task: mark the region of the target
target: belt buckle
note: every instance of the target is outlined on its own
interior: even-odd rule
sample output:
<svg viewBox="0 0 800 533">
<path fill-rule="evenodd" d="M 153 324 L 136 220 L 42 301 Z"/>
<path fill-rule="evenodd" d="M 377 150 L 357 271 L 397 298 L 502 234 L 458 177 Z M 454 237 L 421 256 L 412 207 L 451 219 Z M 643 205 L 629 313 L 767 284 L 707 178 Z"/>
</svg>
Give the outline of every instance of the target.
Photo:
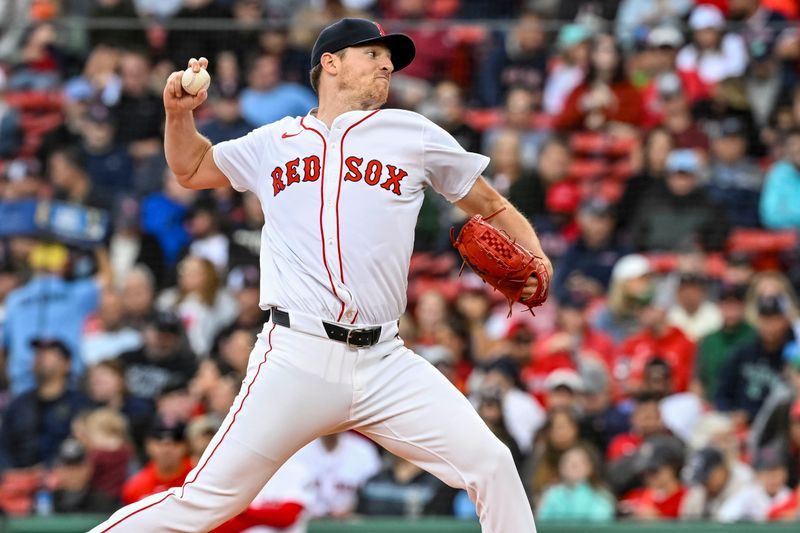
<svg viewBox="0 0 800 533">
<path fill-rule="evenodd" d="M 359 348 L 362 346 L 357 346 L 351 345 L 351 335 L 355 332 L 360 331 L 356 329 L 349 329 L 347 330 L 348 332 L 346 338 L 345 343 L 348 348 Z"/>
</svg>

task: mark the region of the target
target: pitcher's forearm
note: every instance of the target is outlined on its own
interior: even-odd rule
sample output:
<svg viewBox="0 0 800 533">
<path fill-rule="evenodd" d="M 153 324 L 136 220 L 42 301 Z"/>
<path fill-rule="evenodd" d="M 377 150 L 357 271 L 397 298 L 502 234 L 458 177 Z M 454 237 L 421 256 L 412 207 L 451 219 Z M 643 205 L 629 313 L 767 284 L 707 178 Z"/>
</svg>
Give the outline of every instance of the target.
<svg viewBox="0 0 800 533">
<path fill-rule="evenodd" d="M 167 113 L 165 125 L 165 140 L 164 144 L 166 160 L 170 168 L 177 177 L 187 179 L 193 175 L 199 166 L 205 154 L 211 147 L 212 143 L 198 132 L 195 126 L 192 111 L 187 112 L 173 113 Z"/>
</svg>

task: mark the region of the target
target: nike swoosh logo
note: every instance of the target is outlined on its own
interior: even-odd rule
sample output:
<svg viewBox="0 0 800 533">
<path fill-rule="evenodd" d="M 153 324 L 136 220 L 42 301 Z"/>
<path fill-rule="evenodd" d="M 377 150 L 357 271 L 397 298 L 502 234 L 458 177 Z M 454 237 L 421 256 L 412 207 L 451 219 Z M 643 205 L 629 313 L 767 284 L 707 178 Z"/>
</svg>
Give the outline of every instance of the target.
<svg viewBox="0 0 800 533">
<path fill-rule="evenodd" d="M 287 133 L 289 132 L 284 132 L 281 137 L 283 139 L 289 138 L 298 135 L 303 132 L 299 132 L 292 134 Z"/>
</svg>

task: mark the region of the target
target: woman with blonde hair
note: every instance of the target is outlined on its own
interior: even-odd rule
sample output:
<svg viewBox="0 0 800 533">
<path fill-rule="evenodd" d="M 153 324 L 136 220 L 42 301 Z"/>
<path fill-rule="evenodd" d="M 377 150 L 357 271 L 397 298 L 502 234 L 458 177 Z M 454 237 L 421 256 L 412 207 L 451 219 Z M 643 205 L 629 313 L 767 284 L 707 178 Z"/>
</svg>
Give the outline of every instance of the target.
<svg viewBox="0 0 800 533">
<path fill-rule="evenodd" d="M 617 344 L 640 329 L 638 310 L 644 306 L 650 304 L 655 296 L 655 289 L 652 275 L 653 271 L 648 259 L 640 254 L 630 254 L 619 259 L 612 270 L 611 281 L 608 298 L 604 308 L 599 311 L 594 320 L 594 326 L 611 337 L 613 341 Z"/>
<path fill-rule="evenodd" d="M 207 259 L 189 255 L 178 264 L 178 285 L 165 291 L 158 300 L 157 307 L 162 311 L 170 311 L 176 313 L 185 325 L 190 346 L 195 354 L 202 357 L 209 355 L 214 339 L 218 333 L 235 319 L 238 313 L 238 305 L 236 301 L 221 284 L 219 276 L 213 263 Z"/>
<path fill-rule="evenodd" d="M 746 319 L 752 324 L 756 324 L 757 314 L 757 301 L 763 296 L 775 296 L 779 297 L 784 306 L 784 313 L 791 322 L 797 338 L 800 338 L 800 307 L 797 294 L 787 276 L 778 271 L 763 271 L 754 276 L 746 295 Z"/>
</svg>

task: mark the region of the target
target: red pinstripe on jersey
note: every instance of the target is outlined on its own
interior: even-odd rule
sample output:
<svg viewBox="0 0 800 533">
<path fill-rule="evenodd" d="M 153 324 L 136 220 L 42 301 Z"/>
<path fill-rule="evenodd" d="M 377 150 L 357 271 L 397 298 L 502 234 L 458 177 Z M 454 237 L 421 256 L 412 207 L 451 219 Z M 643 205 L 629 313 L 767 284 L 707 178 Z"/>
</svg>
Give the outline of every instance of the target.
<svg viewBox="0 0 800 533">
<path fill-rule="evenodd" d="M 271 337 L 276 326 L 274 323 L 268 334 L 268 348 L 264 354 L 263 359 L 257 368 L 256 372 L 252 380 L 248 386 L 247 391 L 224 433 L 201 467 L 197 471 L 193 479 L 187 481 L 182 485 L 180 498 L 183 497 L 185 489 L 189 484 L 194 483 L 210 461 L 222 443 L 235 422 L 238 415 L 241 411 L 250 393 L 252 387 L 261 372 L 262 366 L 266 363 L 268 356 L 272 349 Z M 166 500 L 169 496 L 174 496 L 174 492 L 168 492 L 163 498 L 132 513 L 120 519 L 102 532 L 106 533 L 124 521 L 145 510 L 161 503 Z"/>
<path fill-rule="evenodd" d="M 339 201 L 341 192 L 344 158 L 343 150 L 345 137 L 352 129 L 377 113 L 379 110 L 378 108 L 347 128 L 340 139 L 340 166 L 336 205 L 337 244 L 340 269 L 340 276 L 342 283 L 344 283 L 343 266 L 341 247 L 341 243 L 339 227 Z M 344 311 L 343 307 L 336 321 L 341 321 Z M 355 316 L 352 323 L 355 323 Z"/>
<path fill-rule="evenodd" d="M 324 136 L 317 129 L 304 125 L 304 116 L 299 123 L 304 129 L 315 132 L 320 138 L 323 144 L 323 154 L 321 167 L 320 190 L 320 215 L 319 220 L 321 237 L 322 253 L 323 262 L 329 278 L 330 285 L 334 294 L 341 304 L 341 309 L 339 315 L 340 318 L 344 311 L 345 303 L 339 297 L 332 279 L 332 275 L 328 267 L 325 246 L 325 239 L 323 225 L 324 188 L 324 183 L 327 148 L 327 144 Z"/>
</svg>

